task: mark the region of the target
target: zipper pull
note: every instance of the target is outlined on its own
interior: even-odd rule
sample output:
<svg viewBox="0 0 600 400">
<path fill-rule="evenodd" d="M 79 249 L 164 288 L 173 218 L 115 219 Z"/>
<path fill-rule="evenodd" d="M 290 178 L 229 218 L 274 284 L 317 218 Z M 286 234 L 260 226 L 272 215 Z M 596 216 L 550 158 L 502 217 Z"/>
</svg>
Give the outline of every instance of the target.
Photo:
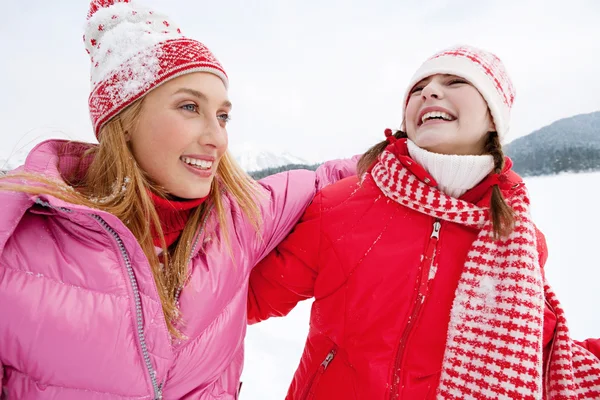
<svg viewBox="0 0 600 400">
<path fill-rule="evenodd" d="M 322 363 L 321 365 L 324 369 L 328 367 L 329 364 L 333 359 L 335 355 L 335 350 L 331 350 L 329 354 L 327 355 L 325 359 Z"/>
<path fill-rule="evenodd" d="M 441 223 L 437 220 L 436 220 L 433 225 L 433 229 L 432 233 L 430 237 L 433 238 L 439 239 L 439 235 L 441 227 Z"/>
<path fill-rule="evenodd" d="M 164 383 L 162 383 L 158 385 L 157 389 L 158 389 L 155 396 L 155 400 L 162 400 L 163 398 L 163 387 Z M 155 376 L 156 375 L 156 371 L 154 371 Z"/>
</svg>

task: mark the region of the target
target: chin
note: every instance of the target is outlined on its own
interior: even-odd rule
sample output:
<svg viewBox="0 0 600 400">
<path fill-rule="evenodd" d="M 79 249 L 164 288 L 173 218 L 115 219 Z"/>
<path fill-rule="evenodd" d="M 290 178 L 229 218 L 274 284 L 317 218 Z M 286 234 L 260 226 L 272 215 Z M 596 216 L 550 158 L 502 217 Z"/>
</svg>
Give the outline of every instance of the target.
<svg viewBox="0 0 600 400">
<path fill-rule="evenodd" d="M 432 153 L 441 154 L 452 154 L 447 145 L 443 143 L 421 143 L 415 142 L 416 145 L 421 148 Z"/>
<path fill-rule="evenodd" d="M 210 192 L 211 187 L 209 186 L 206 188 L 196 188 L 193 190 L 168 190 L 169 195 L 184 200 L 192 200 L 207 197 Z"/>
<path fill-rule="evenodd" d="M 201 191 L 190 193 L 186 193 L 182 196 L 177 196 L 183 199 L 189 200 L 193 200 L 201 198 L 203 198 L 209 195 L 210 191 L 211 190 L 206 190 L 208 191 Z"/>
<path fill-rule="evenodd" d="M 447 137 L 443 137 L 444 135 L 439 132 L 423 132 L 422 134 L 418 135 L 413 139 L 411 139 L 417 146 L 421 148 L 431 152 L 445 154 L 445 149 L 447 150 L 449 146 L 448 139 Z"/>
<path fill-rule="evenodd" d="M 416 137 L 413 141 L 417 146 L 426 150 L 430 151 L 434 151 L 435 148 L 443 147 L 443 143 L 442 143 L 436 138 L 430 137 L 426 137 L 420 136 L 422 137 Z"/>
</svg>

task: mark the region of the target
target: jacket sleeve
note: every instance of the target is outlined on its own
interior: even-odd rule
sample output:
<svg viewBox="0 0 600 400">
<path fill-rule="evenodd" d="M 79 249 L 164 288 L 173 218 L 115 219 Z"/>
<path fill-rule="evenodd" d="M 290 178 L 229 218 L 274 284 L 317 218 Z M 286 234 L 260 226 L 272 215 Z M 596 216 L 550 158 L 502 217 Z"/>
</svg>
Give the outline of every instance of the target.
<svg viewBox="0 0 600 400">
<path fill-rule="evenodd" d="M 576 344 L 586 349 L 596 356 L 599 360 L 600 358 L 600 338 L 596 338 L 598 339 L 589 339 L 582 341 L 574 341 Z"/>
<path fill-rule="evenodd" d="M 318 258 L 321 241 L 321 194 L 318 194 L 290 235 L 253 269 L 250 276 L 248 298 L 248 320 L 250 324 L 259 322 L 273 316 L 283 316 L 288 314 L 299 301 L 312 297 L 314 293 L 314 286 L 318 273 Z"/>
<path fill-rule="evenodd" d="M 553 311 L 546 305 L 544 312 L 544 342 L 545 354 L 550 350 L 546 348 L 551 344 L 554 334 L 557 318 Z M 540 264 L 543 268 L 548 256 L 548 251 L 544 234 L 536 228 L 537 246 Z M 582 341 L 573 340 L 574 343 L 586 349 L 600 359 L 600 338 L 595 339 L 589 339 Z"/>
<path fill-rule="evenodd" d="M 305 211 L 315 195 L 322 188 L 339 180 L 356 174 L 356 165 L 359 155 L 349 159 L 329 161 L 320 166 L 316 171 L 300 170 L 289 171 L 267 177 L 259 181 L 260 185 L 266 190 L 266 198 L 261 199 L 259 204 L 262 217 L 261 235 L 255 242 L 255 246 L 253 250 L 253 265 L 263 258 L 280 242 L 286 237 Z"/>
</svg>

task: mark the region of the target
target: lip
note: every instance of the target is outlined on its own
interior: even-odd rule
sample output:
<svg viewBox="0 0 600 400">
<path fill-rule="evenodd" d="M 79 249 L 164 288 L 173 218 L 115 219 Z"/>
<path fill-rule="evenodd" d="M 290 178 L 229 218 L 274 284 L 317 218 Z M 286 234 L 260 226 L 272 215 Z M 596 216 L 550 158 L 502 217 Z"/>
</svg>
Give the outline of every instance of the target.
<svg viewBox="0 0 600 400">
<path fill-rule="evenodd" d="M 204 178 L 208 178 L 212 177 L 215 170 L 215 163 L 218 157 L 208 155 L 196 154 L 185 154 L 180 157 L 180 162 L 191 172 L 197 176 Z M 194 167 L 184 162 L 181 158 L 185 157 L 205 161 L 213 163 L 211 168 L 203 170 Z"/>
<path fill-rule="evenodd" d="M 448 114 L 454 118 L 454 120 L 456 120 L 456 116 L 451 112 L 449 110 L 442 107 L 436 106 L 429 106 L 431 107 L 426 107 L 421 110 L 418 115 L 417 124 L 418 128 L 419 127 L 423 124 L 422 119 L 422 118 L 426 113 L 433 112 L 443 112 Z M 440 122 L 452 122 L 450 121 L 437 121 Z"/>
<path fill-rule="evenodd" d="M 209 161 L 213 162 L 217 159 L 216 158 L 215 156 L 204 155 L 194 154 L 185 154 L 180 157 L 184 157 L 196 159 L 204 161 Z"/>
<path fill-rule="evenodd" d="M 210 169 L 203 170 L 193 167 L 190 165 L 181 160 L 180 161 L 189 171 L 198 176 L 204 178 L 210 178 L 213 174 L 214 163 Z M 206 160 L 209 161 L 211 160 Z"/>
</svg>

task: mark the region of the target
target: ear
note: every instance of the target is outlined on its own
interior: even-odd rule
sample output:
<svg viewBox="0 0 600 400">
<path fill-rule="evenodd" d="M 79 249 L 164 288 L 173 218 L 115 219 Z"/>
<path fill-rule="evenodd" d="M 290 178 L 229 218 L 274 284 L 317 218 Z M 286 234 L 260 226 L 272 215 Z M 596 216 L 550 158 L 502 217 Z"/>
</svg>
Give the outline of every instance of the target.
<svg viewBox="0 0 600 400">
<path fill-rule="evenodd" d="M 490 132 L 497 132 L 493 118 L 491 115 L 492 114 L 488 112 L 487 119 L 488 127 L 487 131 Z"/>
<path fill-rule="evenodd" d="M 124 135 L 126 142 L 130 142 L 131 138 L 131 133 L 130 135 L 129 131 L 125 131 L 125 137 Z"/>
</svg>

